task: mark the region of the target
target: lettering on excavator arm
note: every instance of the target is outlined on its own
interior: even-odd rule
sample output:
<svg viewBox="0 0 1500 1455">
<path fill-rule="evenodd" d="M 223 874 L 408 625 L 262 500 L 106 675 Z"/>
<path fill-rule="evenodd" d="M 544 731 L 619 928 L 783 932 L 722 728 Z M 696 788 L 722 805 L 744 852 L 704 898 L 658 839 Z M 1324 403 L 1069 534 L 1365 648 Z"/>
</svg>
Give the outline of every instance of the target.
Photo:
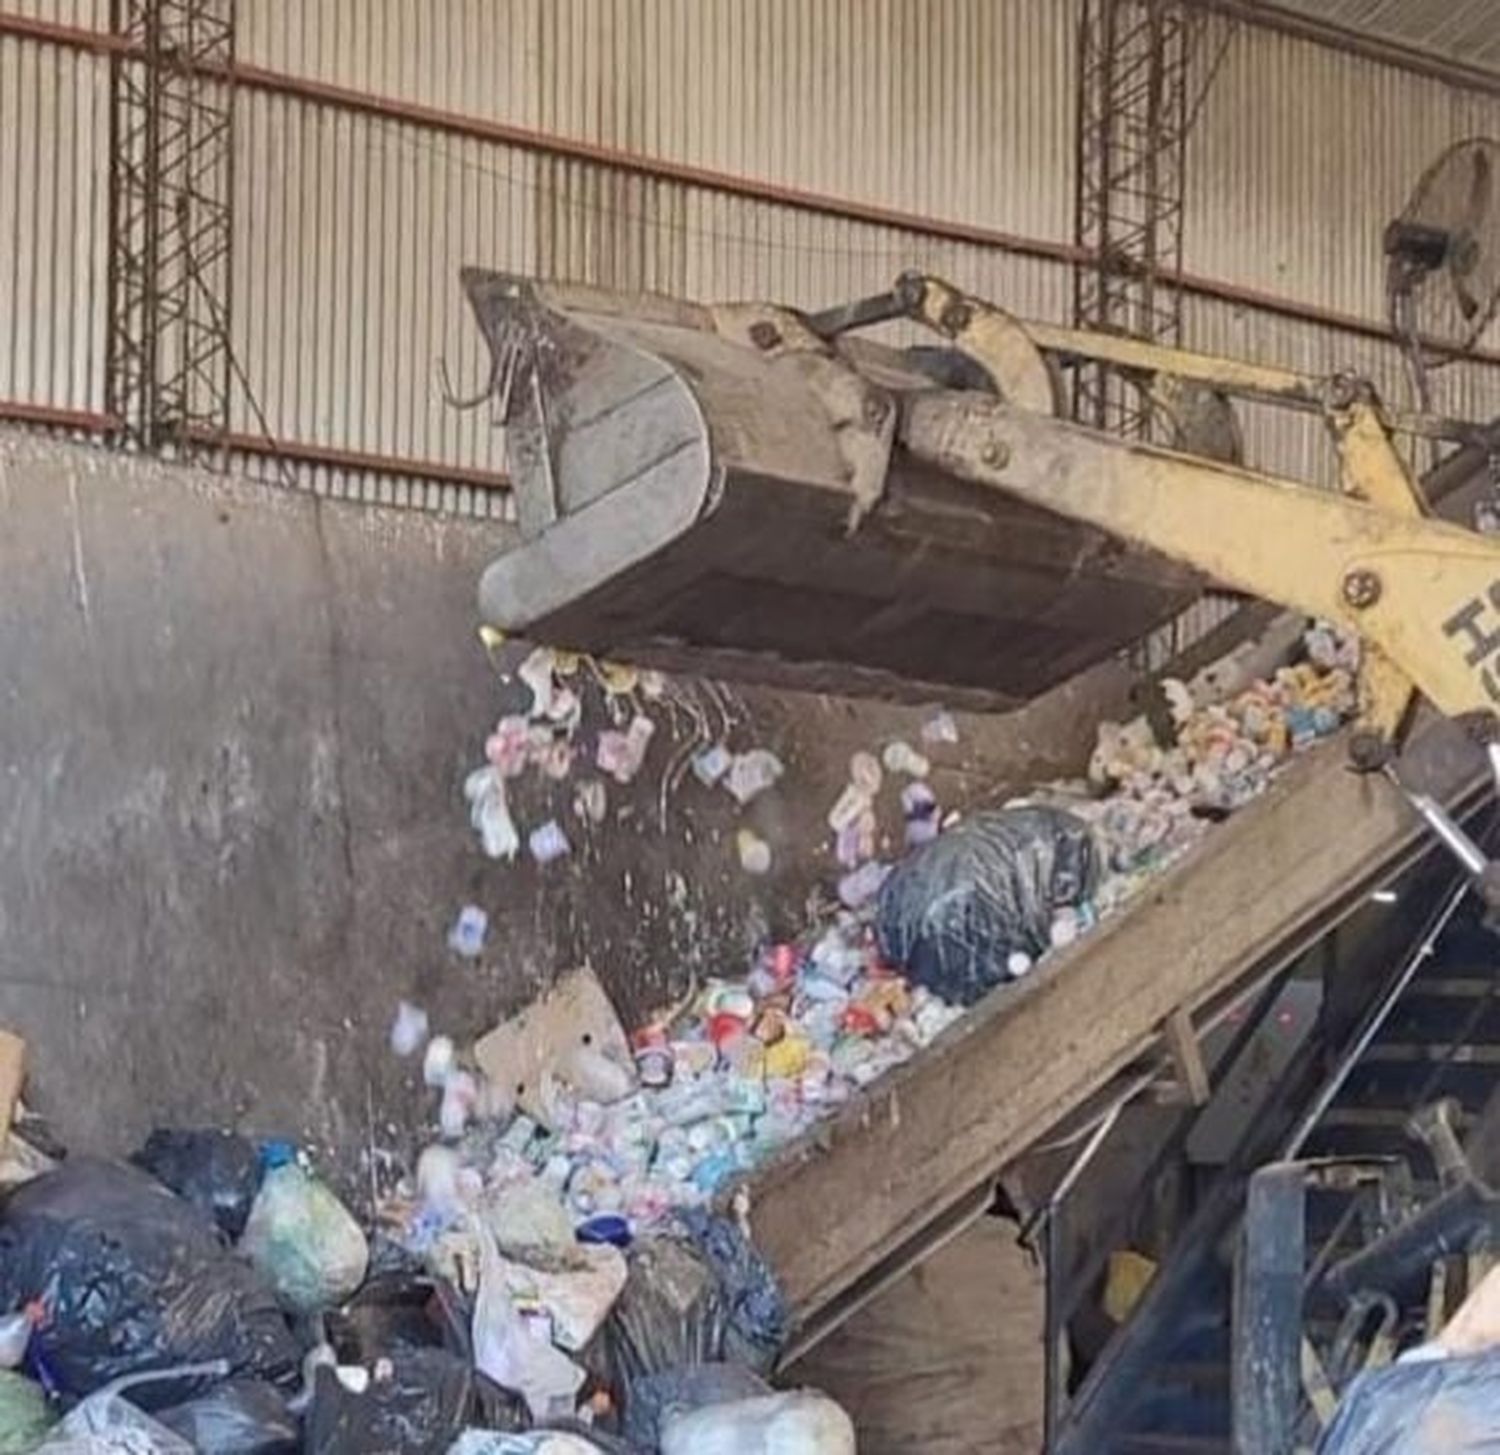
<svg viewBox="0 0 1500 1455">
<path fill-rule="evenodd" d="M 1500 706 L 1500 648 L 1500 578 L 1488 588 L 1488 601 L 1476 595 L 1468 600 L 1443 623 L 1442 630 L 1447 639 L 1458 640 L 1465 648 L 1464 661 L 1466 666 L 1478 669 L 1477 676 L 1489 700 Z"/>
</svg>

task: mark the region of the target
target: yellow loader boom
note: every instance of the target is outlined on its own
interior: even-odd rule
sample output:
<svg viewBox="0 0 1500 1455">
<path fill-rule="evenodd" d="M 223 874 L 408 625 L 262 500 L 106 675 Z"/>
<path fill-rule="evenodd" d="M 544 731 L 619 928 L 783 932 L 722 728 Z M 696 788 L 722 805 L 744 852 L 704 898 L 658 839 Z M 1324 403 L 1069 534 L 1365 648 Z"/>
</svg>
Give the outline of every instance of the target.
<svg viewBox="0 0 1500 1455">
<path fill-rule="evenodd" d="M 521 510 L 523 544 L 489 568 L 480 593 L 485 617 L 501 628 L 642 661 L 836 690 L 1008 703 L 1034 694 L 1167 617 L 1210 580 L 1347 626 L 1366 643 L 1353 755 L 1359 768 L 1388 767 L 1418 692 L 1444 713 L 1471 719 L 1500 771 L 1495 728 L 1500 700 L 1500 543 L 1432 516 L 1393 442 L 1395 432 L 1464 440 L 1479 432 L 1455 421 L 1389 412 L 1364 380 L 1320 377 L 1017 319 L 930 276 L 904 274 L 890 292 L 814 315 L 762 304 L 703 307 L 538 284 L 470 271 L 465 284 L 491 347 Z M 1319 413 L 1337 452 L 1342 490 L 1326 491 L 1240 467 L 1230 396 Z M 1095 361 L 1129 372 L 1177 427 L 1174 448 L 1130 442 L 1060 419 L 1062 368 Z M 925 326 L 945 347 L 897 352 L 855 336 L 857 329 L 898 320 Z M 1477 875 L 1484 857 L 1420 795 L 1417 806 Z"/>
</svg>

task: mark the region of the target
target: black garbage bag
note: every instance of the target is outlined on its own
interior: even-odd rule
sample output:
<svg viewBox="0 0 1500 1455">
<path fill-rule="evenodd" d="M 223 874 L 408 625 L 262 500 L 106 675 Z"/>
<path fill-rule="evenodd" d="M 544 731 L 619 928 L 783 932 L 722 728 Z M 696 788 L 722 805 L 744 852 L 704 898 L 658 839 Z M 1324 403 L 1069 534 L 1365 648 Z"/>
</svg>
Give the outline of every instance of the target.
<svg viewBox="0 0 1500 1455">
<path fill-rule="evenodd" d="M 387 1451 L 410 1455 L 443 1455 L 466 1427 L 474 1394 L 472 1369 L 464 1360 L 440 1348 L 404 1349 L 378 1362 L 367 1390 L 357 1394 L 343 1387 L 332 1368 L 320 1368 L 315 1376 L 314 1395 L 304 1426 L 304 1455 L 371 1455 Z"/>
<path fill-rule="evenodd" d="M 609 1380 L 621 1394 L 627 1411 L 631 1392 L 640 1380 L 667 1370 L 722 1360 L 727 1312 L 712 1271 L 686 1238 L 658 1236 L 637 1242 L 630 1250 L 628 1280 L 606 1321 L 603 1333 L 605 1363 Z"/>
<path fill-rule="evenodd" d="M 1500 1455 L 1500 1349 L 1476 1355 L 1404 1362 L 1362 1373 L 1351 1384 L 1317 1447 L 1319 1455 Z"/>
<path fill-rule="evenodd" d="M 711 1269 L 726 1311 L 721 1357 L 765 1373 L 772 1368 L 789 1332 L 789 1312 L 771 1269 L 734 1220 L 697 1208 L 684 1208 L 677 1213 L 676 1220 Z"/>
<path fill-rule="evenodd" d="M 259 1153 L 247 1139 L 227 1130 L 211 1129 L 156 1129 L 131 1160 L 189 1203 L 212 1218 L 230 1242 L 237 1240 L 243 1231 L 263 1175 Z"/>
<path fill-rule="evenodd" d="M 660 1443 L 662 1423 L 673 1413 L 770 1394 L 772 1388 L 751 1370 L 734 1363 L 712 1362 L 683 1368 L 667 1370 L 640 1378 L 630 1388 L 623 1429 L 626 1438 L 631 1444 L 654 1451 Z"/>
<path fill-rule="evenodd" d="M 371 1365 L 382 1358 L 413 1349 L 441 1349 L 458 1358 L 466 1366 L 473 1368 L 472 1303 L 448 1282 L 421 1272 L 386 1272 L 368 1280 L 346 1305 L 325 1315 L 325 1331 L 340 1363 Z M 475 1369 L 468 1418 L 471 1424 L 499 1431 L 523 1430 L 530 1426 L 524 1402 Z"/>
<path fill-rule="evenodd" d="M 298 1455 L 300 1447 L 300 1425 L 279 1392 L 266 1382 L 250 1379 L 230 1379 L 192 1400 L 156 1413 L 159 1422 L 183 1437 L 201 1455 Z"/>
<path fill-rule="evenodd" d="M 1007 977 L 1007 958 L 1017 950 L 1034 959 L 1050 947 L 1050 927 L 1057 909 L 1077 905 L 1092 896 L 1099 877 L 1099 855 L 1088 825 L 1065 810 L 1038 804 L 977 812 L 904 858 L 886 878 L 877 900 L 876 933 L 882 955 L 914 980 L 951 1003 L 969 1006 Z"/>
<path fill-rule="evenodd" d="M 225 1360 L 232 1375 L 251 1374 L 275 1381 L 295 1376 L 300 1354 L 270 1289 L 251 1268 L 222 1247 L 216 1229 L 202 1214 L 135 1167 L 96 1158 L 74 1158 L 13 1191 L 0 1207 L 0 1314 L 39 1300 L 45 1313 L 32 1345 L 64 1394 L 81 1397 L 123 1376 L 141 1371 Z M 155 1381 L 132 1396 L 146 1409 L 161 1409 L 204 1392 L 211 1380 Z"/>
<path fill-rule="evenodd" d="M 627 1432 L 640 1426 L 632 1412 L 642 1381 L 696 1366 L 733 1362 L 752 1372 L 768 1373 L 785 1341 L 789 1322 L 785 1302 L 767 1265 L 733 1221 L 695 1208 L 677 1213 L 675 1230 L 637 1242 L 630 1250 L 628 1279 L 601 1332 L 604 1373 L 621 1398 Z M 654 1417 L 649 1411 L 640 1418 L 648 1424 Z"/>
</svg>

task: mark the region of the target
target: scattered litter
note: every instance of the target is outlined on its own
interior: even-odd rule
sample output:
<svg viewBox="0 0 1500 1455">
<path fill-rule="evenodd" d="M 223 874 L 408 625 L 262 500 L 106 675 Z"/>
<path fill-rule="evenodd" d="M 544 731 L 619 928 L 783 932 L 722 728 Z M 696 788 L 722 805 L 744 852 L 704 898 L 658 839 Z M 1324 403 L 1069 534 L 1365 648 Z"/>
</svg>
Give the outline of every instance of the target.
<svg viewBox="0 0 1500 1455">
<path fill-rule="evenodd" d="M 913 849 L 936 838 L 941 828 L 938 802 L 930 787 L 923 781 L 912 781 L 902 789 L 901 802 L 905 827 L 904 837 L 907 848 Z"/>
<path fill-rule="evenodd" d="M 404 1058 L 414 1054 L 428 1040 L 429 1022 L 426 1011 L 406 1000 L 400 1000 L 388 1037 L 392 1052 Z"/>
<path fill-rule="evenodd" d="M 494 731 L 485 742 L 485 757 L 504 779 L 516 778 L 523 773 L 529 761 L 531 750 L 531 729 L 526 717 L 518 715 L 506 715 L 499 720 Z"/>
<path fill-rule="evenodd" d="M 418 1158 L 415 1175 L 418 1199 L 436 1220 L 445 1224 L 456 1220 L 477 1194 L 478 1187 L 466 1183 L 466 1169 L 457 1151 L 440 1143 L 425 1147 Z M 475 1181 L 482 1188 L 482 1184 L 476 1176 Z"/>
<path fill-rule="evenodd" d="M 556 678 L 556 656 L 551 648 L 537 646 L 518 667 L 516 675 L 531 692 L 532 700 L 528 714 L 533 718 L 551 718 L 554 712 L 555 698 L 559 688 Z"/>
<path fill-rule="evenodd" d="M 607 696 L 619 696 L 628 695 L 636 691 L 640 684 L 640 673 L 635 667 L 611 661 L 602 661 L 597 663 L 595 668 L 597 679 Z"/>
<path fill-rule="evenodd" d="M 452 1068 L 444 1079 L 438 1117 L 441 1134 L 446 1138 L 455 1139 L 461 1136 L 475 1110 L 478 1098 L 478 1083 L 472 1073 Z"/>
<path fill-rule="evenodd" d="M 778 782 L 785 770 L 781 759 L 770 750 L 758 748 L 733 755 L 722 781 L 725 788 L 743 808 Z"/>
<path fill-rule="evenodd" d="M 519 836 L 509 811 L 503 777 L 498 769 L 491 765 L 473 770 L 465 780 L 464 795 L 470 806 L 471 824 L 480 835 L 484 853 L 492 859 L 513 860 L 519 849 Z"/>
<path fill-rule="evenodd" d="M 440 1035 L 434 1037 L 428 1042 L 423 1061 L 423 1080 L 428 1087 L 436 1089 L 444 1086 L 455 1065 L 455 1051 L 453 1041 L 447 1036 Z"/>
<path fill-rule="evenodd" d="M 606 784 L 596 779 L 590 779 L 578 784 L 573 799 L 573 811 L 576 817 L 588 824 L 597 825 L 602 824 L 607 814 L 608 800 Z"/>
<path fill-rule="evenodd" d="M 827 816 L 828 825 L 836 834 L 840 834 L 859 823 L 862 816 L 870 812 L 872 800 L 870 795 L 862 788 L 852 782 L 846 785 Z"/>
<path fill-rule="evenodd" d="M 293 1311 L 309 1313 L 341 1303 L 361 1286 L 368 1266 L 368 1247 L 360 1226 L 331 1190 L 293 1160 L 268 1168 L 239 1244 L 239 1251 L 267 1280 L 283 1303 Z"/>
<path fill-rule="evenodd" d="M 840 879 L 837 888 L 839 898 L 846 908 L 856 910 L 870 902 L 879 892 L 891 870 L 890 866 L 871 859 Z"/>
<path fill-rule="evenodd" d="M 732 766 L 733 756 L 723 743 L 716 743 L 692 757 L 691 766 L 694 774 L 704 786 L 712 787 L 719 783 Z"/>
<path fill-rule="evenodd" d="M 624 732 L 611 729 L 600 733 L 596 753 L 596 764 L 600 770 L 622 785 L 630 783 L 640 770 L 655 729 L 654 721 L 643 714 L 637 714 Z"/>
<path fill-rule="evenodd" d="M 852 755 L 850 762 L 850 785 L 867 800 L 873 800 L 882 786 L 883 774 L 880 762 L 873 754 L 863 751 L 859 751 Z"/>
<path fill-rule="evenodd" d="M 959 733 L 956 721 L 950 712 L 943 710 L 936 713 L 923 724 L 921 734 L 922 741 L 929 745 L 951 745 L 959 742 Z"/>
<path fill-rule="evenodd" d="M 534 861 L 542 866 L 570 854 L 571 846 L 563 830 L 556 820 L 549 820 L 530 833 L 528 840 L 528 850 Z"/>
<path fill-rule="evenodd" d="M 742 828 L 737 832 L 736 841 L 738 857 L 742 868 L 748 873 L 755 875 L 763 875 L 769 872 L 772 864 L 772 853 L 769 844 L 748 828 Z"/>
<path fill-rule="evenodd" d="M 482 954 L 488 928 L 488 915 L 481 907 L 467 903 L 461 910 L 448 935 L 447 945 L 456 953 L 466 958 L 477 958 Z"/>
<path fill-rule="evenodd" d="M 931 761 L 904 741 L 899 740 L 887 744 L 882 753 L 882 764 L 888 773 L 901 775 L 914 779 L 925 779 L 931 771 Z"/>
</svg>

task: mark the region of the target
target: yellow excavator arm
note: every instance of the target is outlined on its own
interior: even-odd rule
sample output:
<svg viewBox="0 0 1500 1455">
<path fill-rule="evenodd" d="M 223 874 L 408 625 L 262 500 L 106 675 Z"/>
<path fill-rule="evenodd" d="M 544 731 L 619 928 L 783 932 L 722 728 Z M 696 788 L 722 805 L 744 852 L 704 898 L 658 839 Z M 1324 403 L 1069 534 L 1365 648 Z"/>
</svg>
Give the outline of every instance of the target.
<svg viewBox="0 0 1500 1455">
<path fill-rule="evenodd" d="M 464 282 L 490 344 L 521 507 L 522 546 L 490 567 L 480 597 L 487 620 L 564 644 L 666 666 L 842 690 L 957 698 L 1000 684 L 999 704 L 1035 693 L 1179 608 L 1207 579 L 1348 627 L 1365 642 L 1358 721 L 1351 742 L 1355 767 L 1389 771 L 1416 695 L 1473 726 L 1500 778 L 1500 542 L 1433 517 L 1392 439 L 1396 433 L 1467 441 L 1475 426 L 1388 411 L 1365 380 L 1309 374 L 1017 319 L 926 274 L 904 273 L 889 292 L 812 315 L 768 304 L 693 305 L 469 272 Z M 1338 456 L 1341 491 L 1324 490 L 1242 468 L 1229 400 L 1236 396 L 1319 414 Z M 1176 426 L 1176 449 L 1130 441 L 1062 419 L 1061 369 L 1097 363 L 1125 372 Z M 1499 903 L 1500 879 L 1461 829 L 1418 791 L 1411 801 Z M 854 335 L 871 325 L 899 321 L 924 326 L 943 348 L 895 351 Z"/>
<path fill-rule="evenodd" d="M 1416 690 L 1447 715 L 1492 719 L 1500 702 L 1500 543 L 1429 515 L 1371 387 L 1342 377 L 1322 382 L 1284 371 L 1077 331 L 1039 330 L 1043 342 L 993 306 L 963 297 L 937 279 L 903 279 L 911 313 L 983 364 L 1006 369 L 1020 353 L 1019 338 L 1049 349 L 1240 394 L 1319 408 L 1339 457 L 1341 492 L 1323 491 L 1211 460 L 1126 441 L 1018 407 L 1004 399 L 952 392 L 919 397 L 910 402 L 903 435 L 911 452 L 960 477 L 990 486 L 1183 561 L 1220 583 L 1344 626 L 1359 634 L 1366 646 L 1357 752 L 1363 766 L 1379 766 L 1394 745 Z"/>
</svg>

